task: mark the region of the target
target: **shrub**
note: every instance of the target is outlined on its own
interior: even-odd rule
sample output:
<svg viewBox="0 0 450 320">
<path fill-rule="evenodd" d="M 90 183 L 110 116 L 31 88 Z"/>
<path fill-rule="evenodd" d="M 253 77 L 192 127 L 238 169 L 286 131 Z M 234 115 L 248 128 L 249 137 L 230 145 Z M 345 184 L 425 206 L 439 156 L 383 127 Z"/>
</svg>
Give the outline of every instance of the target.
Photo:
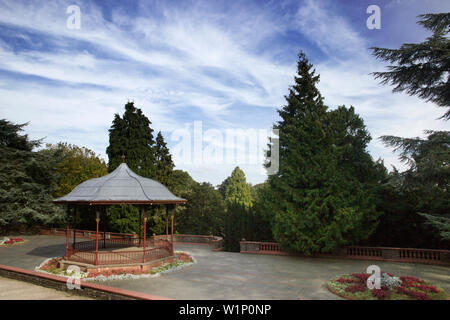
<svg viewBox="0 0 450 320">
<path fill-rule="evenodd" d="M 355 284 L 357 285 L 353 285 L 346 288 L 345 291 L 348 292 L 354 293 L 357 292 L 362 292 L 367 290 L 367 286 L 365 285 L 359 284 Z"/>
<path fill-rule="evenodd" d="M 353 273 L 354 274 L 350 274 L 354 277 L 358 279 L 362 282 L 366 283 L 368 278 L 370 277 L 370 274 L 364 273 L 359 274 Z"/>
<path fill-rule="evenodd" d="M 373 289 L 372 291 L 372 295 L 377 298 L 380 299 L 385 299 L 389 297 L 389 289 L 385 290 L 386 289 Z"/>
<path fill-rule="evenodd" d="M 342 284 L 343 283 L 353 283 L 356 281 L 350 278 L 344 278 L 340 277 L 340 278 L 336 280 L 338 282 Z"/>
</svg>

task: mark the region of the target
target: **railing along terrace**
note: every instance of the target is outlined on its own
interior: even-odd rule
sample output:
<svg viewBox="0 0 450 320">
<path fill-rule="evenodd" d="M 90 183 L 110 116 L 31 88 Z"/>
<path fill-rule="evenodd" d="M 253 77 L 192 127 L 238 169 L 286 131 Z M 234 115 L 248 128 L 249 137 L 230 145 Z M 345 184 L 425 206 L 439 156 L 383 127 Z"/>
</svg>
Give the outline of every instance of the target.
<svg viewBox="0 0 450 320">
<path fill-rule="evenodd" d="M 378 248 L 362 247 L 347 247 L 347 256 L 352 257 L 350 256 L 363 257 L 382 257 L 382 250 Z"/>
<path fill-rule="evenodd" d="M 281 252 L 282 251 L 279 244 L 277 243 L 266 242 L 262 242 L 260 243 L 259 244 L 259 251 L 279 252 Z"/>
<path fill-rule="evenodd" d="M 402 262 L 414 262 L 436 264 L 450 265 L 450 250 L 423 249 L 407 248 L 371 247 L 353 246 L 347 246 L 336 252 L 328 254 L 322 253 L 313 254 L 313 256 L 318 257 L 342 258 L 368 260 L 378 260 Z M 282 251 L 278 243 L 247 241 L 244 240 L 240 242 L 240 252 L 245 253 L 274 254 L 285 255 L 289 253 Z"/>
<path fill-rule="evenodd" d="M 220 250 L 222 247 L 223 238 L 221 237 L 209 235 L 201 235 L 179 234 L 174 234 L 173 237 L 173 241 L 176 242 L 188 243 L 203 244 L 209 244 L 213 246 L 214 250 Z M 151 237 L 153 238 L 151 239 L 166 239 L 166 235 L 155 235 Z M 170 240 L 170 236 L 169 234 L 169 238 Z"/>
</svg>

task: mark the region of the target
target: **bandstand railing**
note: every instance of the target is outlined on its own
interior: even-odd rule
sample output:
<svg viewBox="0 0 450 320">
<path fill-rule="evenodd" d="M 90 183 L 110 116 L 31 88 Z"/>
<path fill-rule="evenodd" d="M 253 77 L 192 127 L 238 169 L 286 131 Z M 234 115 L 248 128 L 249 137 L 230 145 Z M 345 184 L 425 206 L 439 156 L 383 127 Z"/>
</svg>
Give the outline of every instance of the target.
<svg viewBox="0 0 450 320">
<path fill-rule="evenodd" d="M 146 239 L 145 248 L 143 238 L 138 238 L 108 239 L 103 238 L 98 240 L 98 252 L 96 252 L 96 246 L 97 240 L 91 240 L 72 243 L 69 247 L 66 259 L 72 261 L 96 265 L 124 264 L 145 262 L 164 258 L 173 255 L 173 247 L 171 241 L 164 239 Z M 128 248 L 130 249 L 118 250 L 116 249 Z"/>
</svg>

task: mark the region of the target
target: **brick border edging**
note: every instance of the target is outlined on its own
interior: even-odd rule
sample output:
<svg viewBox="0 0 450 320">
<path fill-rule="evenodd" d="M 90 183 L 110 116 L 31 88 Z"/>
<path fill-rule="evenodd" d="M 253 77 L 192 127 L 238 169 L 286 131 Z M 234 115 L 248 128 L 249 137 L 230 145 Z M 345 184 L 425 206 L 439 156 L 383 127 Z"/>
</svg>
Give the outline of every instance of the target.
<svg viewBox="0 0 450 320">
<path fill-rule="evenodd" d="M 63 277 L 46 274 L 20 268 L 3 265 L 0 264 L 0 276 L 26 282 L 66 292 L 77 295 L 84 296 L 96 299 L 107 300 L 173 300 L 169 298 L 133 291 L 111 287 L 94 283 L 89 283 L 81 280 L 80 283 L 81 289 L 77 289 L 69 290 L 67 287 L 67 278 Z"/>
</svg>

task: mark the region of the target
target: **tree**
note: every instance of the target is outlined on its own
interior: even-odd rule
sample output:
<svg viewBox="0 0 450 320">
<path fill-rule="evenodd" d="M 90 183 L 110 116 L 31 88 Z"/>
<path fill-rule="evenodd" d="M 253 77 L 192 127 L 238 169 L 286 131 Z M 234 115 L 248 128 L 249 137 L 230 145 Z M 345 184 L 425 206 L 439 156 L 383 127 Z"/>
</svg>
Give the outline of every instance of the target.
<svg viewBox="0 0 450 320">
<path fill-rule="evenodd" d="M 55 191 L 57 178 L 54 172 L 55 159 L 45 153 L 32 151 L 41 144 L 41 140 L 30 140 L 27 135 L 21 134 L 26 124 L 14 124 L 3 118 L 0 122 L 0 145 L 1 149 L 0 158 L 0 229 L 5 230 L 12 230 L 22 225 L 30 227 L 37 224 L 58 225 L 64 221 L 64 211 L 59 207 L 53 204 L 51 194 Z"/>
<path fill-rule="evenodd" d="M 238 166 L 232 171 L 231 175 L 226 183 L 225 196 L 225 201 L 228 203 L 232 203 L 236 202 L 242 205 L 246 208 L 253 206 L 253 201 L 251 193 L 251 189 L 249 185 L 248 185 L 246 181 L 245 174 Z"/>
<path fill-rule="evenodd" d="M 395 85 L 393 92 L 405 92 L 411 95 L 416 95 L 421 98 L 436 103 L 439 107 L 450 108 L 450 39 L 447 37 L 450 29 L 450 13 L 440 13 L 436 14 L 423 14 L 418 16 L 422 19 L 417 23 L 434 33 L 423 42 L 415 44 L 404 44 L 398 49 L 394 49 L 380 48 L 376 47 L 372 48 L 374 56 L 382 60 L 396 64 L 388 66 L 388 72 L 373 72 L 376 79 L 382 79 L 381 83 Z M 450 109 L 441 117 L 447 120 L 450 119 Z"/>
<path fill-rule="evenodd" d="M 93 151 L 85 147 L 80 147 L 66 143 L 61 142 L 57 144 L 47 144 L 45 149 L 40 152 L 47 152 L 57 160 L 55 171 L 58 177 L 57 184 L 57 188 L 53 194 L 54 197 L 60 197 L 65 195 L 72 191 L 79 184 L 89 179 L 103 176 L 108 173 L 106 164 L 104 160 L 99 158 Z"/>
<path fill-rule="evenodd" d="M 450 131 L 436 131 L 426 130 L 427 137 L 424 139 L 418 137 L 412 138 L 405 138 L 393 136 L 382 136 L 380 139 L 388 146 L 394 148 L 394 151 L 400 151 L 399 159 L 403 162 L 409 165 L 408 169 L 401 173 L 395 172 L 391 178 L 395 183 L 395 190 L 408 202 L 404 204 L 409 215 L 413 216 L 416 223 L 423 226 L 416 231 L 422 234 L 422 242 L 417 245 L 434 247 L 439 246 L 440 239 L 429 226 L 437 227 L 444 236 L 442 240 L 446 240 L 445 225 L 450 205 L 450 192 L 449 188 L 450 182 Z"/>
<path fill-rule="evenodd" d="M 303 52 L 300 52 L 294 86 L 289 89 L 289 95 L 285 97 L 288 104 L 278 111 L 281 119 L 273 128 L 279 129 L 279 172 L 269 176 L 270 194 L 268 198 L 268 211 L 272 212 L 272 230 L 274 237 L 285 250 L 303 252 L 307 254 L 314 252 L 330 252 L 343 245 L 357 242 L 368 237 L 376 227 L 377 213 L 370 194 L 364 189 L 364 185 L 353 175 L 348 175 L 348 170 L 340 170 L 340 166 L 347 149 L 342 146 L 345 136 L 336 134 L 337 127 L 334 123 L 336 119 L 335 113 L 328 112 L 317 86 L 319 79 Z"/>
<path fill-rule="evenodd" d="M 156 170 L 155 179 L 170 189 L 173 185 L 173 172 L 174 164 L 170 153 L 166 143 L 160 130 L 157 135 L 156 141 L 155 152 L 155 168 Z"/>
<path fill-rule="evenodd" d="M 223 199 L 225 200 L 226 189 L 229 183 L 230 179 L 230 177 L 227 177 L 221 184 L 217 186 L 218 190 L 222 196 Z"/>
<path fill-rule="evenodd" d="M 151 122 L 143 113 L 141 109 L 135 107 L 133 102 L 128 102 L 125 106 L 125 112 L 121 118 L 119 114 L 115 114 L 111 128 L 109 130 L 109 145 L 106 150 L 109 159 L 108 166 L 108 171 L 112 173 L 122 162 L 122 155 L 125 155 L 127 165 L 136 173 L 144 177 L 151 178 L 155 178 L 155 162 L 153 130 L 150 126 Z"/>
<path fill-rule="evenodd" d="M 431 215 L 423 213 L 418 213 L 422 216 L 426 218 L 426 224 L 430 225 L 437 229 L 442 240 L 446 241 L 450 241 L 450 215 L 443 215 L 439 216 Z"/>
<path fill-rule="evenodd" d="M 108 171 L 111 172 L 117 168 L 122 162 L 122 155 L 124 155 L 127 165 L 137 174 L 149 178 L 155 178 L 156 174 L 155 162 L 156 164 L 153 134 L 153 130 L 150 126 L 151 122 L 143 113 L 141 109 L 135 107 L 133 102 L 128 102 L 125 106 L 125 111 L 122 118 L 119 114 L 114 114 L 114 119 L 109 130 L 109 145 L 106 150 L 109 159 L 108 166 Z M 112 206 L 107 209 L 108 220 L 112 231 L 123 232 L 138 231 L 139 222 L 138 220 L 139 212 L 137 207 L 130 205 L 125 206 Z M 151 226 L 154 226 L 152 219 L 160 220 L 160 218 L 149 215 L 149 230 L 151 235 L 152 231 Z"/>
<path fill-rule="evenodd" d="M 338 161 L 338 165 L 341 171 L 345 171 L 347 175 L 356 179 L 360 182 L 368 184 L 375 185 L 379 182 L 379 179 L 385 176 L 379 174 L 379 166 L 375 163 L 367 150 L 367 146 L 371 139 L 370 133 L 367 130 L 363 120 L 355 111 L 354 107 L 347 108 L 343 105 L 334 110 L 329 111 L 330 121 L 330 125 L 334 139 L 334 145 L 337 149 Z"/>
<path fill-rule="evenodd" d="M 171 191 L 177 196 L 184 198 L 187 194 L 193 193 L 193 189 L 197 183 L 189 174 L 188 172 L 181 170 L 174 170 L 172 175 L 173 181 L 173 186 Z"/>
<path fill-rule="evenodd" d="M 219 192 L 209 183 L 195 183 L 192 187 L 192 192 L 185 194 L 185 198 L 187 199 L 186 208 L 177 218 L 177 227 L 179 232 L 189 234 L 212 235 L 222 235 L 224 231 L 223 229 L 224 223 L 225 207 L 224 202 Z"/>
<path fill-rule="evenodd" d="M 226 202 L 226 213 L 223 237 L 224 238 L 223 245 L 223 250 L 231 252 L 240 252 L 240 241 L 245 238 L 246 232 L 246 222 L 248 214 L 248 209 L 243 203 L 239 203 L 237 200 L 233 202 Z"/>
</svg>

